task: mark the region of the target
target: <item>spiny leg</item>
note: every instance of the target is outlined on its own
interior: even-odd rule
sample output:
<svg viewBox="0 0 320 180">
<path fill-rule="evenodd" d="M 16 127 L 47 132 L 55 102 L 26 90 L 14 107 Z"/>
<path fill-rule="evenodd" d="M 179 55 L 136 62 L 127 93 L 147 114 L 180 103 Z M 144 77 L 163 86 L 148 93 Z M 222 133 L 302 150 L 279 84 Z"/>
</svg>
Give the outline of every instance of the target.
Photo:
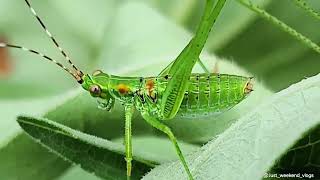
<svg viewBox="0 0 320 180">
<path fill-rule="evenodd" d="M 151 125 L 157 129 L 168 135 L 168 136 L 173 144 L 174 144 L 176 152 L 179 157 L 182 164 L 183 164 L 184 168 L 187 173 L 190 180 L 193 180 L 193 177 L 190 171 L 186 161 L 178 144 L 177 140 L 174 135 L 170 128 L 164 124 L 162 123 L 157 119 L 151 116 L 146 112 L 142 112 L 142 115 L 145 120 Z"/>
<path fill-rule="evenodd" d="M 127 164 L 127 179 L 130 179 L 132 166 L 131 160 L 132 162 L 132 135 L 131 128 L 132 116 L 134 111 L 134 107 L 133 104 L 129 103 L 127 104 L 125 104 L 125 149 L 126 155 L 125 159 Z"/>
<path fill-rule="evenodd" d="M 306 1 L 304 0 L 294 0 L 295 4 L 306 11 L 312 16 L 317 19 L 320 20 L 320 14 L 310 7 L 308 6 Z"/>
<path fill-rule="evenodd" d="M 202 18 L 199 26 L 197 30 L 196 34 L 189 43 L 180 54 L 173 63 L 168 73 L 170 79 L 163 95 L 161 103 L 162 112 L 165 119 L 170 119 L 174 117 L 178 111 L 183 99 L 186 90 L 188 86 L 188 81 L 194 66 L 197 61 L 206 41 L 213 25 L 221 11 L 226 1 L 227 0 L 219 0 L 213 8 L 214 0 L 208 0 L 205 8 L 205 12 Z"/>
<path fill-rule="evenodd" d="M 277 26 L 282 30 L 293 36 L 296 39 L 300 41 L 310 48 L 317 52 L 318 53 L 320 53 L 320 47 L 315 43 L 308 38 L 303 35 L 283 22 L 277 18 L 273 16 L 266 11 L 262 9 L 258 6 L 253 4 L 250 0 L 237 0 L 239 3 L 251 10 L 255 12 L 262 17 Z"/>
</svg>

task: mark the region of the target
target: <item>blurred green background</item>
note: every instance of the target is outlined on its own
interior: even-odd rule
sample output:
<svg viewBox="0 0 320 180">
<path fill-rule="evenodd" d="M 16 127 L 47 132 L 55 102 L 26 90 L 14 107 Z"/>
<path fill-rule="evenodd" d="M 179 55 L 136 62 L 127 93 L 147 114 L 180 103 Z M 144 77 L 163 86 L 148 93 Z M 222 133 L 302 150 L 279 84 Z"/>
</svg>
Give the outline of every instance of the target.
<svg viewBox="0 0 320 180">
<path fill-rule="evenodd" d="M 194 32 L 203 11 L 205 0 L 103 0 L 80 1 L 62 0 L 49 1 L 45 0 L 31 0 L 32 5 L 61 45 L 68 52 L 75 64 L 85 72 L 91 73 L 94 69 L 101 69 L 109 73 L 121 75 L 155 75 L 167 64 L 176 57 L 188 40 L 189 36 Z M 105 123 L 89 114 L 87 119 L 96 119 L 92 121 L 78 122 L 74 120 L 85 115 L 85 111 L 78 117 L 73 117 L 73 121 L 64 118 L 77 110 L 74 106 L 90 98 L 77 97 L 75 101 L 67 102 L 65 106 L 75 108 L 62 113 L 58 113 L 61 104 L 77 95 L 77 83 L 68 75 L 55 66 L 33 55 L 27 54 L 18 50 L 8 50 L 0 49 L 0 125 L 0 179 L 31 179 L 36 176 L 40 179 L 96 179 L 93 175 L 86 173 L 79 168 L 69 168 L 70 164 L 65 162 L 36 145 L 28 137 L 21 135 L 21 131 L 15 121 L 16 116 L 22 114 L 46 116 L 75 128 L 104 137 L 113 138 L 119 137 L 122 131 L 122 117 L 113 116 L 115 124 L 108 122 L 108 128 L 118 132 L 108 132 L 100 125 Z M 269 89 L 275 92 L 285 88 L 294 83 L 320 72 L 320 66 L 319 55 L 278 28 L 258 16 L 233 0 L 229 0 L 217 22 L 205 48 L 205 51 L 236 64 L 252 74 Z M 23 0 L 0 0 L 0 39 L 15 44 L 38 50 L 64 63 L 64 59 L 47 37 Z M 320 41 L 320 22 L 310 17 L 290 0 L 256 0 L 255 2 L 265 9 L 317 43 Z M 316 0 L 309 0 L 310 5 L 316 10 L 320 10 L 320 2 Z M 143 124 L 135 126 L 142 131 L 154 131 Z M 83 109 L 95 107 L 95 103 L 91 102 Z M 22 176 L 13 176 L 16 172 Z"/>
</svg>

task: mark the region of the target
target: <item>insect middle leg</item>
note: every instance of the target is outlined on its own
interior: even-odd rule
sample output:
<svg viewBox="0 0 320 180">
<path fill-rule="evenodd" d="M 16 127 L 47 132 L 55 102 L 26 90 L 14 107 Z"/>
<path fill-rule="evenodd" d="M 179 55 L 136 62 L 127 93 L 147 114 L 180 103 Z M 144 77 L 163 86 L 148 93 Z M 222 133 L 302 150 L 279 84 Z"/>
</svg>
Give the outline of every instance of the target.
<svg viewBox="0 0 320 180">
<path fill-rule="evenodd" d="M 184 168 L 186 171 L 190 180 L 193 180 L 193 177 L 190 171 L 186 161 L 183 155 L 179 146 L 176 138 L 170 128 L 164 124 L 158 119 L 152 116 L 151 117 L 147 111 L 144 112 L 142 112 L 142 117 L 152 126 L 166 134 L 174 145 L 176 152 L 179 157 L 182 164 L 183 164 Z"/>
<path fill-rule="evenodd" d="M 132 131 L 131 133 L 132 116 L 134 111 L 134 107 L 132 103 L 127 103 L 129 104 L 125 104 L 125 151 L 126 155 L 125 159 L 127 164 L 127 179 L 130 179 L 131 175 L 132 163 L 131 164 L 132 158 Z"/>
</svg>

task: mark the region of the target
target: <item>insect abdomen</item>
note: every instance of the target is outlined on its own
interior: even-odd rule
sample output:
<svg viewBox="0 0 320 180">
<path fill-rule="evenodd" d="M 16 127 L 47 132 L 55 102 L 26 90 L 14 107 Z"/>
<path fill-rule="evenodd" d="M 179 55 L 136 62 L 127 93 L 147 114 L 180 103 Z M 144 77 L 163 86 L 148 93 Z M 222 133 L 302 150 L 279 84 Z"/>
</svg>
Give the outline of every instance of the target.
<svg viewBox="0 0 320 180">
<path fill-rule="evenodd" d="M 236 105 L 246 97 L 247 93 L 245 89 L 247 85 L 250 80 L 250 78 L 239 76 L 223 74 L 192 74 L 189 86 L 186 92 L 178 114 L 183 115 L 195 115 L 204 114 L 219 113 L 232 107 Z"/>
</svg>

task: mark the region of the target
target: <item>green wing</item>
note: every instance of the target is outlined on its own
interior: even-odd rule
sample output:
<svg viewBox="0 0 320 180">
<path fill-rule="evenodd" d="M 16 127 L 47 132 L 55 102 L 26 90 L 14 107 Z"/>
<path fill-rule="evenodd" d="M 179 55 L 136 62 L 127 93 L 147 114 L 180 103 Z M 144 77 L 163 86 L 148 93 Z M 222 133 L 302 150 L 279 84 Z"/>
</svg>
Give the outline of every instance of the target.
<svg viewBox="0 0 320 180">
<path fill-rule="evenodd" d="M 203 48 L 213 25 L 217 18 L 226 1 L 227 0 L 219 0 L 214 7 L 214 0 L 207 0 L 204 15 L 203 15 L 195 36 L 191 39 L 189 43 L 183 50 L 180 54 L 172 64 L 170 70 L 165 70 L 170 79 L 167 86 L 162 98 L 161 105 L 162 111 L 165 119 L 170 119 L 174 117 L 178 111 L 186 90 L 188 86 L 188 81 L 195 63 L 196 63 Z"/>
</svg>

